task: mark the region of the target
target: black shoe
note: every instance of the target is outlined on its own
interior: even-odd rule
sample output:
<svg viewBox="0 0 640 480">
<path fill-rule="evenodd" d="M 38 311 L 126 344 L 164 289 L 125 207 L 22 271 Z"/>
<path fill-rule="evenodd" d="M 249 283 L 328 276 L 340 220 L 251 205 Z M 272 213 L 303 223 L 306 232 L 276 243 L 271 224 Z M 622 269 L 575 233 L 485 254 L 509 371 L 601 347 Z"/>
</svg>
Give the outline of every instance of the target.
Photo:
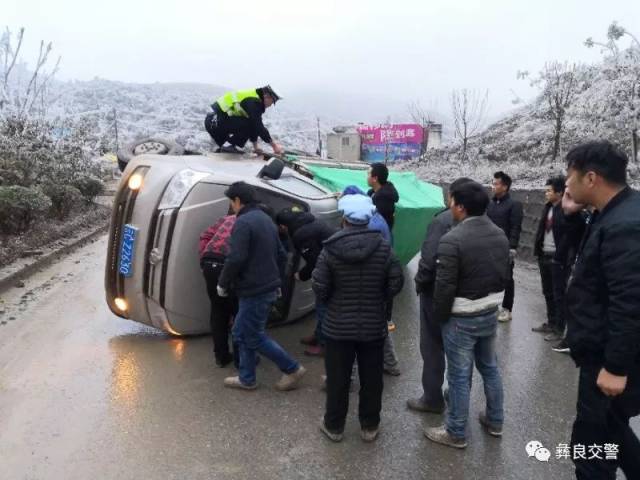
<svg viewBox="0 0 640 480">
<path fill-rule="evenodd" d="M 553 347 L 552 348 L 553 351 L 561 353 L 565 353 L 569 354 L 570 353 L 570 349 L 568 343 L 566 339 L 562 339 L 558 344 Z"/>
<path fill-rule="evenodd" d="M 437 406 L 432 406 L 427 404 L 423 402 L 422 397 L 412 398 L 407 400 L 407 404 L 408 408 L 414 410 L 422 412 L 439 414 L 443 413 L 445 409 L 445 405 Z"/>
<path fill-rule="evenodd" d="M 223 368 L 225 367 L 234 361 L 233 355 L 229 354 L 228 355 L 220 357 L 216 357 L 216 358 L 215 362 L 218 367 Z"/>
<path fill-rule="evenodd" d="M 548 334 L 553 332 L 553 328 L 546 322 L 537 327 L 534 327 L 531 329 L 533 332 L 542 333 Z"/>
</svg>

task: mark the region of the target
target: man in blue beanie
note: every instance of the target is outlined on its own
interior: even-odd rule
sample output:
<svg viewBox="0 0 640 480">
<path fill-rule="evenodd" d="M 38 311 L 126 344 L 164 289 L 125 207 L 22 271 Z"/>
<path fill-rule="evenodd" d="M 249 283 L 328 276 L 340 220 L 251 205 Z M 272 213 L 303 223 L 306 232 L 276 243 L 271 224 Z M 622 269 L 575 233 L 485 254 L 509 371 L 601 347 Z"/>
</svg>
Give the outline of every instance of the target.
<svg viewBox="0 0 640 480">
<path fill-rule="evenodd" d="M 320 427 L 323 433 L 331 440 L 337 442 L 342 440 L 348 406 L 352 367 L 357 360 L 360 380 L 359 415 L 362 441 L 372 442 L 378 437 L 383 385 L 383 356 L 384 340 L 388 333 L 384 304 L 401 291 L 404 279 L 400 264 L 393 254 L 390 244 L 378 233 L 368 229 L 368 224 L 374 212 L 373 206 L 367 196 L 355 195 L 346 195 L 339 201 L 339 207 L 343 212 L 343 229 L 328 239 L 313 271 L 313 289 L 319 299 L 327 304 L 327 313 L 323 329 L 326 339 L 325 359 L 327 395 L 325 415 Z"/>
</svg>

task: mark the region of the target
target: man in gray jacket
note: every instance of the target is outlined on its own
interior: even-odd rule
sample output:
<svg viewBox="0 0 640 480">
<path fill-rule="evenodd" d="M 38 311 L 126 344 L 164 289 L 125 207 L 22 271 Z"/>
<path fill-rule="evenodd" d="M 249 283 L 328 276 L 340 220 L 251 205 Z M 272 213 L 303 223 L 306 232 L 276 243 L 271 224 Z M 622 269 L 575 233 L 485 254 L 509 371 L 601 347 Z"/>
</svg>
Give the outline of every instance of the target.
<svg viewBox="0 0 640 480">
<path fill-rule="evenodd" d="M 434 318 L 442 325 L 444 348 L 447 360 L 447 376 L 449 387 L 449 398 L 448 409 L 444 426 L 425 429 L 425 436 L 435 442 L 457 448 L 465 448 L 467 444 L 465 432 L 469 407 L 470 379 L 474 362 L 483 379 L 487 403 L 486 411 L 479 415 L 480 422 L 492 436 L 502 436 L 503 412 L 503 387 L 497 364 L 495 345 L 498 307 L 501 303 L 508 274 L 509 252 L 509 241 L 501 230 L 485 214 L 489 198 L 484 188 L 476 182 L 467 182 L 451 190 L 450 208 L 454 220 L 460 223 L 442 238 L 438 247 L 436 277 L 434 292 Z"/>
<path fill-rule="evenodd" d="M 420 352 L 423 360 L 422 379 L 423 392 L 421 396 L 409 399 L 406 404 L 411 409 L 423 412 L 436 413 L 442 413 L 445 407 L 442 390 L 445 368 L 445 357 L 442 336 L 441 325 L 434 320 L 433 311 L 433 293 L 436 275 L 436 263 L 437 249 L 441 239 L 455 225 L 451 210 L 447 208 L 435 216 L 428 228 L 421 252 L 421 257 L 415 279 L 416 292 L 419 296 L 420 302 Z M 462 177 L 451 183 L 449 187 L 449 192 L 466 182 L 472 182 L 470 178 Z M 447 207 L 451 200 L 450 193 L 447 193 Z"/>
</svg>

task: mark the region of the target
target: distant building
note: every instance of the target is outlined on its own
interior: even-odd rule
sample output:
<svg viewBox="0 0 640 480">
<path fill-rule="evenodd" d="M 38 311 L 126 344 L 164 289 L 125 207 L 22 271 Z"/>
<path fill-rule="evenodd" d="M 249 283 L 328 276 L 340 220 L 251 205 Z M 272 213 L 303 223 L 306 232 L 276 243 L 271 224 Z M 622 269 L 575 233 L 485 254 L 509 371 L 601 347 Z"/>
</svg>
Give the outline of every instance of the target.
<svg viewBox="0 0 640 480">
<path fill-rule="evenodd" d="M 333 132 L 327 133 L 327 154 L 328 158 L 349 162 L 360 160 L 361 152 L 361 137 L 355 127 L 335 127 Z"/>
<path fill-rule="evenodd" d="M 426 146 L 427 150 L 433 149 L 440 148 L 442 144 L 442 134 L 443 128 L 442 124 L 432 123 L 427 127 L 425 134 L 427 135 L 427 141 Z"/>
<path fill-rule="evenodd" d="M 334 127 L 333 131 L 327 135 L 327 155 L 329 159 L 345 161 L 364 161 L 369 163 L 382 162 L 387 163 L 418 158 L 426 150 L 440 148 L 442 144 L 442 124 L 431 123 L 426 127 L 416 124 L 379 125 L 372 126 L 361 124 L 357 126 L 342 126 Z"/>
</svg>

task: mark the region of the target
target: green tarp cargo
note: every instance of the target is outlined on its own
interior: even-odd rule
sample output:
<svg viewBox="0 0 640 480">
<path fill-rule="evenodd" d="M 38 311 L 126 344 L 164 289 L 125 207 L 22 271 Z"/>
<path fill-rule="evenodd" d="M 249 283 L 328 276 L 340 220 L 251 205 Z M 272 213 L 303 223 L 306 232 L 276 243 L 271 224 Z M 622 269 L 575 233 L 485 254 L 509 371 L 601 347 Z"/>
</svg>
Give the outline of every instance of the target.
<svg viewBox="0 0 640 480">
<path fill-rule="evenodd" d="M 441 187 L 419 180 L 413 172 L 395 172 L 391 171 L 389 175 L 389 181 L 393 183 L 399 193 L 400 201 L 396 204 L 395 221 L 393 232 L 395 252 L 401 262 L 406 265 L 420 250 L 427 228 L 433 216 L 444 208 L 443 195 Z M 332 191 L 340 192 L 350 185 L 355 185 L 367 192 L 367 171 L 328 167 L 323 167 L 307 164 L 307 168 L 314 174 L 314 180 Z"/>
</svg>

